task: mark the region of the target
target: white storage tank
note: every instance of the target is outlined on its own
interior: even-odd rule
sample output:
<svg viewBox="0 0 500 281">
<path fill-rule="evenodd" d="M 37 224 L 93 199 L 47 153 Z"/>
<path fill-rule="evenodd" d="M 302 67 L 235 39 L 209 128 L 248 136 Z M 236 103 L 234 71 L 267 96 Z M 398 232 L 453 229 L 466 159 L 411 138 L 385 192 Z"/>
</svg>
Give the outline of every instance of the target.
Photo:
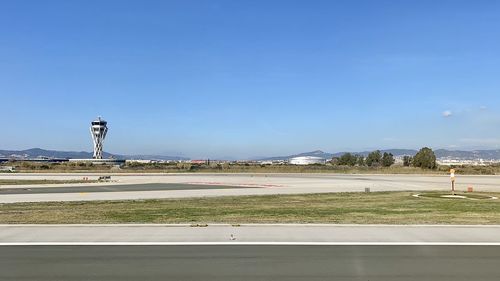
<svg viewBox="0 0 500 281">
<path fill-rule="evenodd" d="M 301 165 L 320 164 L 326 164 L 326 159 L 321 157 L 313 156 L 302 156 L 298 157 L 294 157 L 289 159 L 289 163 L 292 164 L 297 165 Z"/>
</svg>

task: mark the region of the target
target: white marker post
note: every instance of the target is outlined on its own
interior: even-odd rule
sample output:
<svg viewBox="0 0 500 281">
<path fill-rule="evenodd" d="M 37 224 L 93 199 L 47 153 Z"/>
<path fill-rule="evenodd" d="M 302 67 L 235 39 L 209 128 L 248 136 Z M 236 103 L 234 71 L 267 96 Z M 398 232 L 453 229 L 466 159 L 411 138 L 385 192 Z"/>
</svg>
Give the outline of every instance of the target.
<svg viewBox="0 0 500 281">
<path fill-rule="evenodd" d="M 455 195 L 455 170 L 453 169 L 451 169 L 450 172 L 451 185 L 452 195 Z"/>
</svg>

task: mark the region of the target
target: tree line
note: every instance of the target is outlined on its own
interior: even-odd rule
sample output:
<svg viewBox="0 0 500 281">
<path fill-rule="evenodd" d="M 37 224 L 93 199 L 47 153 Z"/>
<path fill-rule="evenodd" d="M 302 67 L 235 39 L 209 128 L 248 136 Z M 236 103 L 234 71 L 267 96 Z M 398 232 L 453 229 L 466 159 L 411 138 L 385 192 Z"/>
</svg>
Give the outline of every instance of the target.
<svg viewBox="0 0 500 281">
<path fill-rule="evenodd" d="M 380 167 L 391 167 L 395 162 L 394 154 L 386 152 L 382 153 L 379 149 L 371 152 L 366 156 L 349 153 L 346 153 L 337 158 L 336 157 L 332 158 L 332 163 L 337 165 L 348 166 L 357 166 Z M 437 169 L 436 156 L 432 149 L 425 147 L 420 149 L 415 156 L 403 156 L 403 166 L 409 166 L 418 167 L 426 169 Z"/>
</svg>

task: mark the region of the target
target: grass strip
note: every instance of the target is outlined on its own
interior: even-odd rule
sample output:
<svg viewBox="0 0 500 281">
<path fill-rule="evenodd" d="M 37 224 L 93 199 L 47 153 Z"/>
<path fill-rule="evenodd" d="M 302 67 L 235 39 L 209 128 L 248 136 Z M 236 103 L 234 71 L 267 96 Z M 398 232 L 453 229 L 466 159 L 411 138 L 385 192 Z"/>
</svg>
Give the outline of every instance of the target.
<svg viewBox="0 0 500 281">
<path fill-rule="evenodd" d="M 181 199 L 112 201 L 68 202 L 0 204 L 0 223 L 62 224 L 79 223 L 94 224 L 101 223 L 224 223 L 319 223 L 358 224 L 500 224 L 500 200 L 479 200 L 432 198 L 415 198 L 412 192 L 375 192 L 371 193 L 339 193 L 292 195 L 275 195 Z M 499 193 L 487 193 L 498 197 Z"/>
</svg>

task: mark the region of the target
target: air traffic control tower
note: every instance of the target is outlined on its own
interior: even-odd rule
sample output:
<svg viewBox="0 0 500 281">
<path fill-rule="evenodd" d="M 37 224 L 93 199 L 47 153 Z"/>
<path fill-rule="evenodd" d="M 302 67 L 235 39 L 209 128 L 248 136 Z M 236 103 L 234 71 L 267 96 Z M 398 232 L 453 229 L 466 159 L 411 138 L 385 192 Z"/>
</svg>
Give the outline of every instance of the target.
<svg viewBox="0 0 500 281">
<path fill-rule="evenodd" d="M 107 122 L 99 117 L 97 119 L 91 122 L 91 125 L 90 130 L 93 141 L 94 148 L 93 151 L 93 159 L 102 159 L 103 145 L 104 140 L 108 131 Z"/>
<path fill-rule="evenodd" d="M 127 161 L 124 159 L 116 159 L 111 156 L 110 159 L 103 159 L 103 143 L 108 131 L 107 122 L 99 117 L 97 119 L 91 122 L 90 132 L 92 137 L 93 143 L 93 155 L 92 159 L 88 158 L 82 159 L 69 159 L 70 162 L 90 163 L 94 164 L 105 165 L 113 165 L 118 166 L 123 164 Z"/>
</svg>

